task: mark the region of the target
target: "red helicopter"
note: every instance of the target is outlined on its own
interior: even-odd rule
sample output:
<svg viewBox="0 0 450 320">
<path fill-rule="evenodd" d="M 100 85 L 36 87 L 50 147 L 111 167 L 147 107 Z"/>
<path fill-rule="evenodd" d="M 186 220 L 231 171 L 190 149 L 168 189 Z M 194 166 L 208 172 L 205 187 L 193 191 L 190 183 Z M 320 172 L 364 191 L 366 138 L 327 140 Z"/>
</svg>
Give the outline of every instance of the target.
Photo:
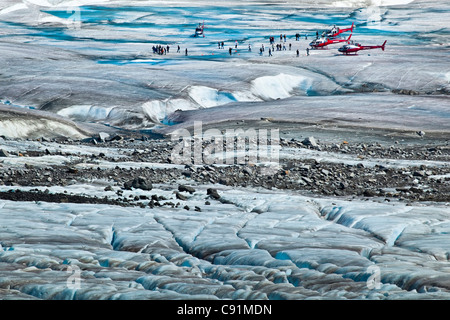
<svg viewBox="0 0 450 320">
<path fill-rule="evenodd" d="M 346 39 L 336 39 L 324 38 L 316 39 L 310 43 L 310 46 L 313 48 L 322 48 L 330 44 L 338 43 L 343 42 L 349 42 L 352 35 L 352 34 Z"/>
<path fill-rule="evenodd" d="M 358 43 L 353 44 L 347 44 L 338 49 L 339 52 L 343 52 L 342 53 L 347 55 L 351 53 L 356 53 L 361 50 L 375 49 L 380 48 L 384 51 L 387 40 L 386 39 L 382 45 L 370 46 L 363 46 Z"/>
<path fill-rule="evenodd" d="M 341 33 L 349 31 L 353 32 L 354 24 L 353 22 L 351 26 L 351 27 L 342 29 L 338 27 L 335 26 L 335 25 L 328 30 L 327 30 L 322 33 L 322 37 L 334 38 L 341 34 Z"/>
</svg>

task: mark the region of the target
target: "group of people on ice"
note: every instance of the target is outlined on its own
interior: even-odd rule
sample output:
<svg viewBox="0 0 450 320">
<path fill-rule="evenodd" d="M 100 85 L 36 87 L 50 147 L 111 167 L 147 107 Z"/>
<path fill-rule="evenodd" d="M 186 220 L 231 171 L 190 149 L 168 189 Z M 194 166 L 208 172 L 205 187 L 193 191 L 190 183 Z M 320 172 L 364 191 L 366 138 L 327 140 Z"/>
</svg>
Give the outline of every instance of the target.
<svg viewBox="0 0 450 320">
<path fill-rule="evenodd" d="M 165 46 L 159 45 L 157 45 L 152 47 L 153 53 L 154 54 L 162 55 L 166 55 L 169 51 L 170 50 L 170 46 L 169 45 Z"/>
<path fill-rule="evenodd" d="M 271 36 L 269 37 L 268 56 L 272 56 L 275 51 L 281 51 L 292 50 L 292 43 L 286 44 L 287 38 L 286 34 L 280 34 L 280 42 L 275 44 L 275 37 Z M 168 45 L 164 46 L 160 45 L 152 46 L 153 54 L 164 55 L 169 54 L 170 46 Z M 235 50 L 230 46 L 228 50 L 230 56 L 233 55 L 233 50 L 236 54 L 238 47 L 238 41 L 235 41 L 234 48 Z M 259 55 L 261 56 L 265 53 L 266 49 L 263 43 L 259 50 Z M 218 49 L 224 49 L 225 45 L 225 41 L 218 41 Z M 295 40 L 298 41 L 301 37 L 299 33 L 295 33 Z M 251 52 L 252 48 L 251 44 L 248 44 L 248 51 Z M 297 48 L 296 53 L 296 57 L 300 56 L 300 52 Z M 188 54 L 188 49 L 187 48 L 183 51 L 187 57 Z M 180 53 L 181 48 L 178 44 L 177 53 Z M 307 55 L 309 55 L 309 49 L 307 49 Z M 305 35 L 305 39 L 307 39 L 307 35 Z"/>
</svg>

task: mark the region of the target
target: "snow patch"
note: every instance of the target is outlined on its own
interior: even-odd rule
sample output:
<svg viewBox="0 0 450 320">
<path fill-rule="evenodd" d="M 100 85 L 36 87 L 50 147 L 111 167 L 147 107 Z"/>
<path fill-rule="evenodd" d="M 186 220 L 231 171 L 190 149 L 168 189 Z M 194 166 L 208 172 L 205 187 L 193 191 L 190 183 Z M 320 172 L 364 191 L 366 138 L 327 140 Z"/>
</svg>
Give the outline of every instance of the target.
<svg viewBox="0 0 450 320">
<path fill-rule="evenodd" d="M 385 6 L 404 5 L 413 2 L 413 0 L 343 0 L 339 1 L 336 1 L 332 2 L 331 6 L 336 7 L 346 7 L 344 8 L 352 7 L 356 7 L 377 6 Z"/>
<path fill-rule="evenodd" d="M 24 3 L 19 3 L 14 5 L 13 5 L 4 9 L 0 10 L 0 15 L 6 14 L 12 12 L 19 10 L 27 9 L 29 7 Z"/>
<path fill-rule="evenodd" d="M 252 81 L 252 93 L 257 96 L 262 98 L 264 100 L 273 100 L 289 98 L 295 94 L 295 90 L 302 90 L 306 94 L 311 87 L 311 79 L 303 76 L 295 76 L 282 73 L 276 76 L 266 76 L 257 78 Z"/>
<path fill-rule="evenodd" d="M 236 101 L 236 98 L 231 94 L 227 92 L 220 91 L 216 89 L 204 86 L 194 86 L 190 88 L 189 94 L 192 99 L 201 107 L 208 108 L 226 104 L 232 102 Z"/>
<path fill-rule="evenodd" d="M 177 110 L 189 110 L 203 108 L 212 108 L 235 102 L 248 102 L 266 100 L 275 100 L 288 98 L 296 94 L 308 93 L 312 86 L 312 79 L 302 76 L 294 76 L 282 73 L 275 76 L 264 76 L 252 80 L 250 90 L 245 90 L 230 92 L 206 86 L 191 86 L 188 91 L 189 100 L 185 99 L 170 99 L 165 101 L 157 100 L 149 101 L 142 106 L 142 109 L 147 118 L 156 123 L 161 122 L 172 113 Z"/>
<path fill-rule="evenodd" d="M 97 121 L 104 120 L 108 118 L 112 115 L 113 107 L 106 108 L 87 105 L 75 105 L 70 107 L 65 108 L 57 112 L 57 114 L 74 120 L 83 121 Z"/>
<path fill-rule="evenodd" d="M 10 138 L 39 138 L 43 136 L 56 137 L 60 136 L 69 137 L 80 139 L 86 138 L 87 136 L 81 133 L 76 127 L 57 121 L 46 119 L 29 119 L 18 118 L 14 119 L 0 120 L 0 135 Z"/>
</svg>

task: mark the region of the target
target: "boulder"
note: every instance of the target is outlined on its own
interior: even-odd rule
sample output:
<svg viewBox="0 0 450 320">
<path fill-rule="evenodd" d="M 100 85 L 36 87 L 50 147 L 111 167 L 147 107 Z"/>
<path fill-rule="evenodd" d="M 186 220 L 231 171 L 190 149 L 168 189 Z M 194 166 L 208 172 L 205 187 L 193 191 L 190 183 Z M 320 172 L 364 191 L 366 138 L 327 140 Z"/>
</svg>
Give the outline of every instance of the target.
<svg viewBox="0 0 450 320">
<path fill-rule="evenodd" d="M 136 189 L 148 190 L 152 190 L 152 186 L 151 182 L 146 181 L 145 178 L 141 177 L 138 177 L 134 179 L 126 182 L 125 181 L 124 187 L 125 189 L 130 190 L 133 188 Z"/>
<path fill-rule="evenodd" d="M 216 200 L 220 199 L 220 195 L 218 194 L 217 190 L 212 188 L 208 188 L 207 191 L 207 195 L 208 195 L 212 198 Z"/>
<path fill-rule="evenodd" d="M 196 191 L 195 190 L 193 187 L 184 185 L 179 185 L 178 190 L 178 191 L 183 192 L 190 192 L 188 193 L 192 194 Z"/>
<path fill-rule="evenodd" d="M 9 157 L 9 153 L 5 150 L 4 149 L 0 149 L 0 157 Z"/>
<path fill-rule="evenodd" d="M 307 138 L 302 141 L 302 144 L 306 146 L 317 147 L 318 145 L 314 137 L 309 137 Z"/>
</svg>

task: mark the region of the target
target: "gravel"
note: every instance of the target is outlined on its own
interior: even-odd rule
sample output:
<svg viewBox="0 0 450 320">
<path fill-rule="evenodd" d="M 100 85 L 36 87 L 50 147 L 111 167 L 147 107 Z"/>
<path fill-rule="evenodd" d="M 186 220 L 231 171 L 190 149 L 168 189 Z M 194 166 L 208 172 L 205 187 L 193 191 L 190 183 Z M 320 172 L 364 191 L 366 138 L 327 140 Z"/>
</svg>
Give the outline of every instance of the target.
<svg viewBox="0 0 450 320">
<path fill-rule="evenodd" d="M 255 187 L 269 189 L 294 190 L 307 194 L 342 197 L 351 197 L 380 198 L 385 201 L 400 200 L 419 202 L 429 201 L 440 202 L 450 202 L 450 169 L 448 165 L 432 166 L 424 165 L 431 160 L 450 163 L 450 147 L 445 143 L 431 145 L 425 144 L 402 144 L 394 142 L 390 145 L 375 143 L 351 143 L 344 141 L 323 142 L 311 136 L 306 139 L 280 139 L 280 147 L 292 150 L 306 149 L 334 155 L 350 155 L 362 161 L 354 164 L 328 161 L 319 161 L 313 157 L 302 159 L 280 159 L 280 166 L 270 174 L 263 172 L 264 167 L 247 163 L 223 166 L 215 164 L 199 165 L 171 166 L 171 153 L 175 143 L 165 139 L 149 139 L 145 137 L 116 136 L 111 139 L 74 141 L 70 140 L 58 141 L 62 151 L 66 145 L 78 146 L 83 145 L 94 147 L 99 151 L 84 155 L 77 154 L 76 161 L 63 165 L 49 165 L 44 167 L 25 164 L 23 168 L 11 168 L 5 165 L 0 166 L 0 185 L 10 186 L 8 192 L 0 192 L 0 198 L 9 200 L 65 202 L 112 203 L 123 205 L 137 205 L 126 198 L 113 199 L 65 194 L 51 194 L 37 189 L 29 191 L 19 191 L 20 187 L 40 187 L 63 186 L 76 183 L 87 183 L 101 179 L 110 181 L 108 188 L 127 190 L 140 189 L 150 191 L 154 183 L 172 183 L 177 200 L 195 192 L 195 185 L 208 184 L 219 184 L 237 187 Z M 117 166 L 110 169 L 95 167 L 99 161 L 118 162 L 148 162 L 168 165 L 163 168 L 153 168 L 144 166 L 136 168 L 126 168 Z M 363 161 L 372 159 L 411 160 L 411 166 L 389 167 L 381 165 L 364 166 Z M 48 150 L 38 151 L 29 149 L 16 154 L 5 152 L 4 157 L 61 155 L 70 156 L 67 152 L 60 151 L 53 153 Z M 107 154 L 111 148 L 121 151 L 121 158 Z M 207 194 L 216 199 L 221 196 L 212 190 Z M 80 164 L 95 164 L 89 167 L 78 166 Z M 190 183 L 180 184 L 180 179 Z M 153 201 L 154 206 L 159 201 Z"/>
</svg>

